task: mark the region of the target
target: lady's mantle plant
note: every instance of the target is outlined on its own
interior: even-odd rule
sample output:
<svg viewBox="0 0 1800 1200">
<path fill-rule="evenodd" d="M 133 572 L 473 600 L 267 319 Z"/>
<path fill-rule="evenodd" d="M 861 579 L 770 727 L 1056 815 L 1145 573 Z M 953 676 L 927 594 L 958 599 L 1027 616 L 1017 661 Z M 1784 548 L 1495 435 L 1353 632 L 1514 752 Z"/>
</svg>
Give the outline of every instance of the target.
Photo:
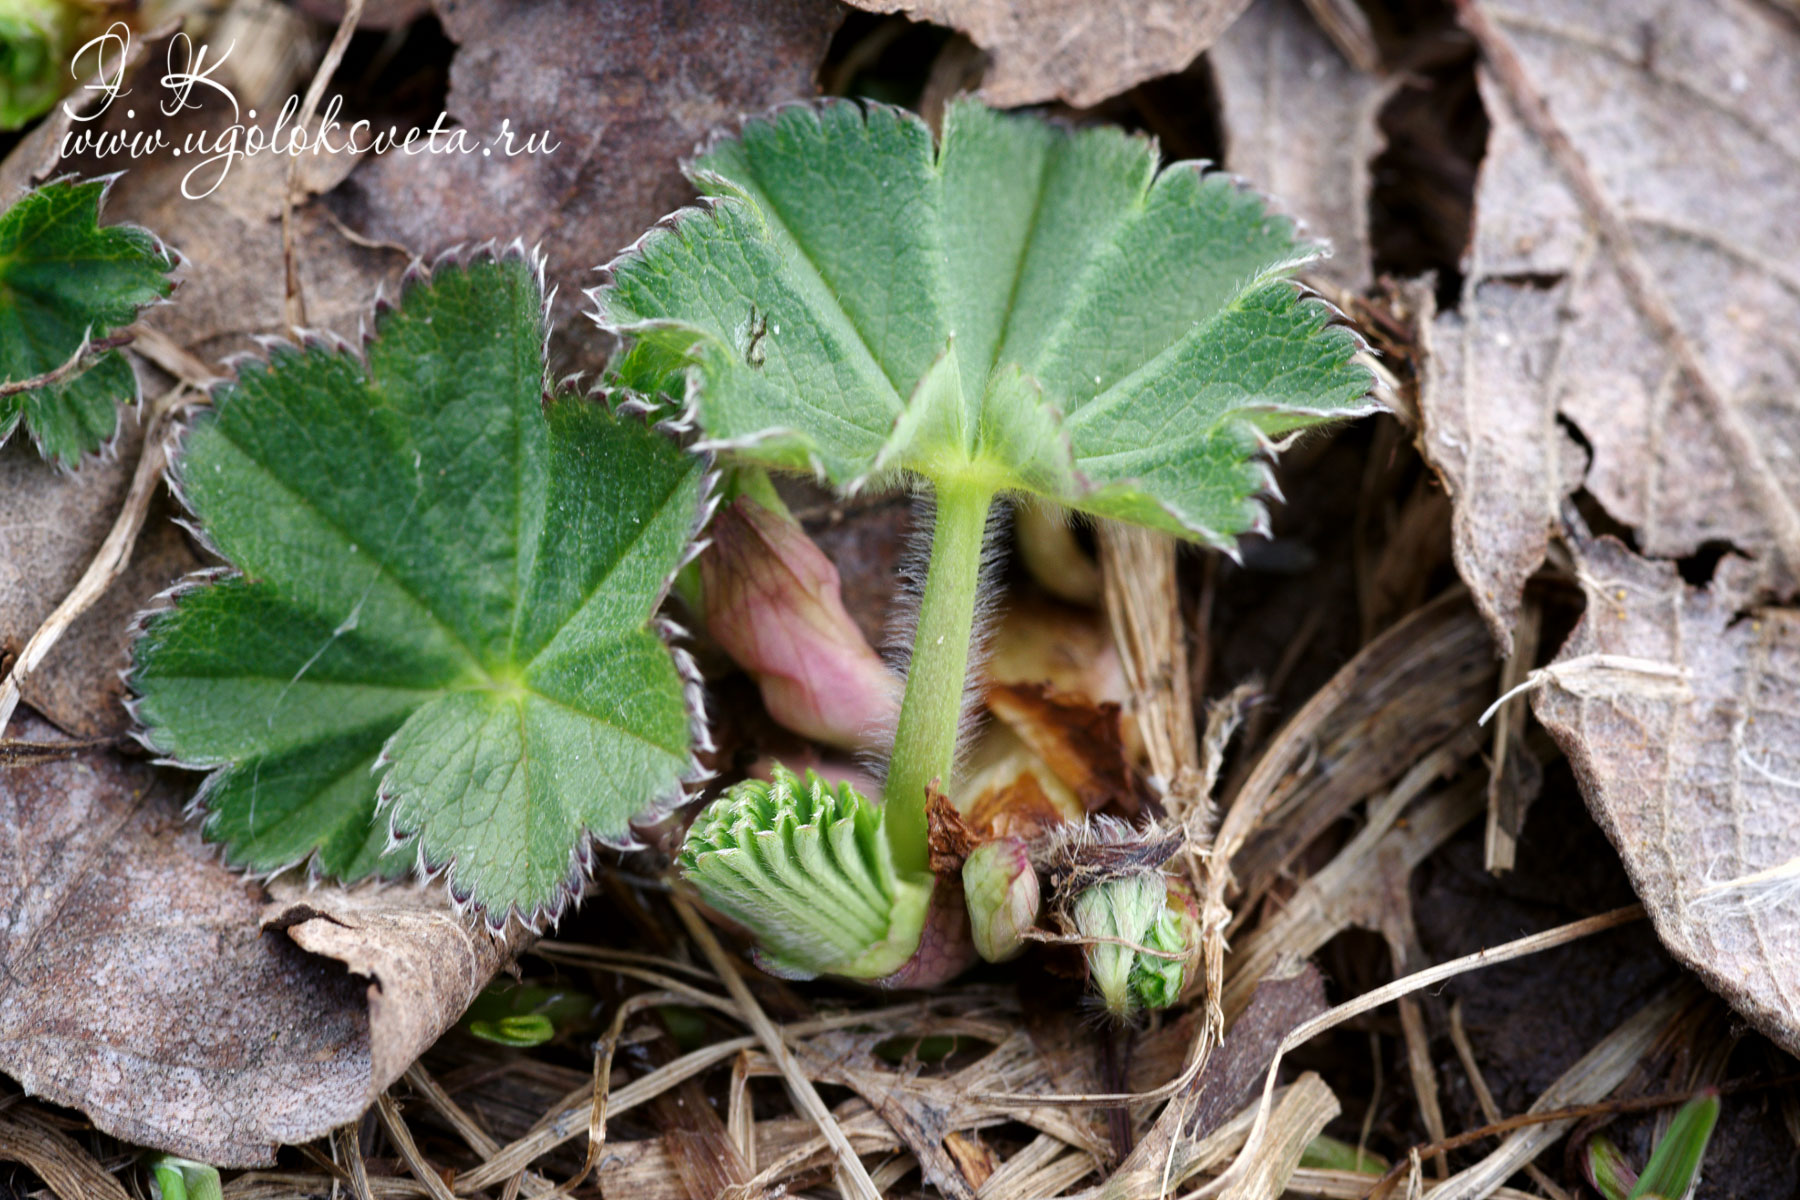
<svg viewBox="0 0 1800 1200">
<path fill-rule="evenodd" d="M 683 676 L 650 621 L 691 540 L 700 506 L 701 463 L 658 432 L 546 383 L 542 283 L 519 256 L 477 257 L 410 280 L 397 306 L 380 311 L 364 353 L 327 343 L 276 349 L 267 363 L 246 365 L 188 432 L 175 473 L 182 496 L 233 571 L 189 585 L 142 632 L 130 678 L 149 745 L 180 763 L 212 770 L 200 794 L 206 829 L 234 863 L 267 873 L 304 860 L 340 879 L 401 872 L 415 857 L 500 924 L 514 912 L 529 920 L 562 907 L 591 837 L 625 842 L 630 821 L 676 796 L 693 744 Z"/>
<path fill-rule="evenodd" d="M 1370 376 L 1353 360 L 1358 340 L 1291 283 L 1292 272 L 1319 252 L 1250 191 L 1193 163 L 1159 169 L 1152 145 L 1113 129 L 1075 131 L 963 102 L 947 109 L 940 144 L 918 118 L 893 108 L 837 103 L 786 109 L 706 151 L 690 171 L 711 209 L 681 213 L 613 264 L 611 282 L 595 294 L 599 323 L 634 340 L 614 374 L 628 390 L 688 398 L 708 445 L 765 467 L 815 471 L 843 491 L 902 482 L 927 487 L 936 506 L 930 556 L 879 822 L 885 849 L 832 830 L 873 824 L 845 812 L 861 798 L 772 805 L 758 786 L 726 794 L 702 820 L 682 859 L 704 895 L 754 928 L 791 969 L 882 976 L 894 959 L 841 946 L 837 893 L 860 872 L 892 872 L 880 892 L 905 898 L 879 944 L 919 943 L 919 888 L 928 887 L 927 785 L 952 788 L 985 535 L 996 498 L 1028 495 L 1223 548 L 1262 523 L 1270 436 L 1369 410 Z M 780 840 L 794 845 L 755 885 L 740 863 Z M 811 812 L 827 823 L 802 839 Z"/>
<path fill-rule="evenodd" d="M 0 216 L 0 379 L 11 385 L 0 392 L 0 443 L 23 423 L 42 454 L 69 466 L 113 436 L 118 424 L 118 403 L 137 396 L 137 384 L 130 363 L 114 348 L 77 360 L 78 351 L 133 321 L 141 308 L 170 294 L 173 258 L 150 232 L 131 226 L 101 226 L 98 222 L 107 182 L 62 180 L 25 194 Z M 17 384 L 59 374 L 57 380 L 19 391 Z"/>
</svg>

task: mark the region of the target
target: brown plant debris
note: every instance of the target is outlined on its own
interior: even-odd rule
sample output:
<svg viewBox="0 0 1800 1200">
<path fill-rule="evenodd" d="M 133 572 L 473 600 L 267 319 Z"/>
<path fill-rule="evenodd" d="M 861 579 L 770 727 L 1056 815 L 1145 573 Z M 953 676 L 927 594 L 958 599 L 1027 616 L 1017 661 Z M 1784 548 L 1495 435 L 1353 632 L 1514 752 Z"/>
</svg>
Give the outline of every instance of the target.
<svg viewBox="0 0 1800 1200">
<path fill-rule="evenodd" d="M 858 8 L 881 13 L 903 12 L 913 19 L 959 29 L 992 59 L 980 93 L 994 107 L 1011 107 L 1061 99 L 1076 107 L 1089 107 L 1147 80 L 1181 70 L 1217 40 L 1247 6 L 1250 0 L 1162 0 L 1158 3 L 1140 3 L 1135 0 L 847 0 Z"/>
<path fill-rule="evenodd" d="M 1309 277 L 1355 293 L 1365 290 L 1373 280 L 1368 201 L 1371 166 L 1386 144 L 1375 120 L 1394 85 L 1349 64 L 1300 0 L 1257 0 L 1207 54 L 1220 98 L 1220 119 L 1226 137 L 1225 167 L 1252 181 L 1307 224 L 1308 232 L 1331 242 L 1332 256 L 1307 268 Z"/>
<path fill-rule="evenodd" d="M 1790 1050 L 1800 1050 L 1800 924 L 1792 917 L 1800 886 L 1800 612 L 1766 607 L 1738 617 L 1724 577 L 1705 590 L 1685 584 L 1672 565 L 1649 562 L 1605 538 L 1579 544 L 1579 571 L 1588 600 L 1587 612 L 1553 664 L 1540 673 L 1533 709 L 1568 755 L 1590 807 L 1619 853 L 1663 943 L 1752 1022 Z"/>
<path fill-rule="evenodd" d="M 1716 1 L 1668 6 L 1645 0 L 1592 6 L 1528 0 L 1498 4 L 1460 0 L 1459 12 L 1482 49 L 1481 94 L 1493 127 L 1479 181 L 1470 267 L 1459 309 L 1436 320 L 1422 394 L 1423 449 L 1456 497 L 1456 562 L 1503 647 L 1509 649 L 1524 580 L 1542 562 L 1562 498 L 1582 485 L 1655 556 L 1681 557 L 1716 539 L 1769 560 L 1772 581 L 1784 592 L 1800 580 L 1800 412 L 1788 400 L 1800 387 L 1800 207 L 1800 148 L 1791 117 L 1800 107 L 1800 28 L 1765 5 Z M 1578 428 L 1593 458 L 1573 440 L 1564 421 Z"/>
<path fill-rule="evenodd" d="M 30 1094 L 83 1110 L 101 1129 L 135 1142 L 221 1165 L 272 1164 L 277 1146 L 313 1140 L 357 1116 L 458 1014 L 499 963 L 499 949 L 457 923 L 456 946 L 423 928 L 425 902 L 436 909 L 439 928 L 453 920 L 441 901 L 363 900 L 402 927 L 381 957 L 363 958 L 347 930 L 330 952 L 378 975 L 367 983 L 258 925 L 263 889 L 221 866 L 180 813 L 180 792 L 151 769 L 104 751 L 0 771 L 0 877 L 0 1067 Z M 344 911 L 337 893 L 321 888 L 309 897 L 311 912 Z M 50 729 L 27 713 L 19 725 L 27 737 L 43 739 Z M 440 979 L 435 990 L 415 990 L 420 973 Z"/>
<path fill-rule="evenodd" d="M 656 0 L 519 5 L 508 0 L 436 0 L 446 34 L 461 47 L 452 63 L 447 111 L 457 122 L 487 137 L 508 121 L 519 138 L 545 131 L 558 150 L 512 157 L 386 154 L 364 164 L 330 203 L 364 237 L 403 244 L 420 254 L 433 255 L 455 244 L 495 238 L 541 244 L 549 259 L 550 279 L 570 311 L 596 280 L 592 269 L 610 260 L 658 219 L 691 201 L 692 192 L 676 165 L 704 137 L 746 113 L 814 94 L 813 69 L 844 11 L 829 0 L 712 0 L 671 6 Z"/>
<path fill-rule="evenodd" d="M 105 454 L 68 473 L 39 458 L 24 438 L 0 448 L 0 494 L 7 498 L 7 515 L 0 523 L 0 670 L 6 667 L 84 573 L 109 531 L 129 489 L 143 444 L 144 424 L 135 410 L 123 414 L 120 435 Z M 92 609 L 76 620 L 40 668 L 21 684 L 23 700 L 70 734 L 88 738 L 121 736 L 131 724 L 122 702 L 126 690 L 118 673 L 126 664 L 130 619 L 158 593 L 201 563 L 163 505 L 153 505 L 150 518 L 125 574 Z"/>
</svg>

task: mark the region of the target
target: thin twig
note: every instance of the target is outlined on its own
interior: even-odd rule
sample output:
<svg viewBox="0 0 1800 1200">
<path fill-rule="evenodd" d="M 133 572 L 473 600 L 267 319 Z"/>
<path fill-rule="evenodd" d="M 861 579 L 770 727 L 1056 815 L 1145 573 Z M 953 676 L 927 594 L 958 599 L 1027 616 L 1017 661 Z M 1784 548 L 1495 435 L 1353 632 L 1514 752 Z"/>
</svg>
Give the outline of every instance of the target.
<svg viewBox="0 0 1800 1200">
<path fill-rule="evenodd" d="M 79 372 L 88 360 L 132 342 L 134 336 L 129 332 L 120 332 L 92 342 L 86 336 L 68 360 L 52 370 L 31 378 L 0 383 L 0 399 L 60 383 Z"/>
<path fill-rule="evenodd" d="M 284 311 L 290 328 L 299 329 L 307 323 L 294 243 L 293 208 L 298 184 L 301 156 L 296 154 L 290 157 L 285 180 L 281 218 L 282 240 L 285 281 Z M 331 77 L 342 59 L 363 11 L 365 0 L 348 0 L 344 14 L 305 96 L 296 127 L 302 130 L 309 128 Z"/>
<path fill-rule="evenodd" d="M 1629 1099 L 1609 1100 L 1551 1110 L 1524 1113 L 1414 1147 L 1412 1152 L 1421 1157 L 1448 1152 L 1522 1128 L 1568 1120 L 1579 1120 L 1595 1116 L 1641 1112 L 1677 1106 L 1717 1088 L 1698 1088 L 1690 1090 Z M 1368 1197 L 1384 1197 L 1392 1188 L 1406 1169 L 1406 1161 L 1397 1161 L 1370 1189 Z"/>
<path fill-rule="evenodd" d="M 87 752 L 112 746 L 115 739 L 99 738 L 45 742 L 0 738 L 0 769 L 23 767 L 75 757 Z"/>
<path fill-rule="evenodd" d="M 839 1191 L 862 1200 L 882 1200 L 870 1176 L 832 1114 L 788 1048 L 780 1032 L 755 999 L 710 928 L 679 893 L 673 893 L 670 900 L 686 928 L 712 964 L 746 1020 L 779 1068 L 797 1108 L 817 1125 L 837 1159 Z"/>
<path fill-rule="evenodd" d="M 1491 1123 L 1501 1119 L 1500 1111 L 1476 1060 L 1462 1021 L 1461 1004 L 1460 999 L 1452 1005 L 1450 1015 L 1450 1035 L 1453 1046 L 1464 1068 L 1484 1117 Z M 1552 1200 L 1570 1200 L 1569 1195 L 1534 1162 L 1525 1163 L 1525 1171 Z"/>
<path fill-rule="evenodd" d="M 7 677 L 0 681 L 0 735 L 4 733 L 21 698 L 23 686 L 71 625 L 97 601 L 127 568 L 166 461 L 165 428 L 184 407 L 185 385 L 178 385 L 152 403 L 139 462 L 118 517 L 81 579 L 26 643 Z"/>
</svg>

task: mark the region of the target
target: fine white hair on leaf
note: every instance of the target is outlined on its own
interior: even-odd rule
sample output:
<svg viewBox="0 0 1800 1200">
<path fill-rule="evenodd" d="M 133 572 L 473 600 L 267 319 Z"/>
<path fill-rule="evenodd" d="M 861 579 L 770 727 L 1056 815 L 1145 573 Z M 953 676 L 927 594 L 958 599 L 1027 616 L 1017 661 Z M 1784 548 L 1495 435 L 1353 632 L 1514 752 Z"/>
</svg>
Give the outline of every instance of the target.
<svg viewBox="0 0 1800 1200">
<path fill-rule="evenodd" d="M 1776 865 L 1733 878 L 1706 883 L 1694 892 L 1689 901 L 1693 906 L 1704 906 L 1734 898 L 1740 900 L 1745 908 L 1761 911 L 1783 907 L 1800 896 L 1800 855 Z"/>
</svg>

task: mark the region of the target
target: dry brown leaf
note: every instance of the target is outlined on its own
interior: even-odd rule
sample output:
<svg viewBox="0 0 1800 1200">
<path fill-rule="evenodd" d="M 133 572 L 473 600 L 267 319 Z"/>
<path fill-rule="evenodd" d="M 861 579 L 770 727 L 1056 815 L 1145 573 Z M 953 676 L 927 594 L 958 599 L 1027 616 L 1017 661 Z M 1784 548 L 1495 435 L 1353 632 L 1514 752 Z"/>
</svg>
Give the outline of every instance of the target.
<svg viewBox="0 0 1800 1200">
<path fill-rule="evenodd" d="M 1215 42 L 1245 8 L 1250 0 L 847 0 L 859 8 L 878 13 L 902 12 L 912 19 L 957 28 L 993 59 L 980 93 L 992 106 L 1011 107 L 1061 99 L 1076 107 L 1089 107 L 1147 80 L 1179 71 Z"/>
<path fill-rule="evenodd" d="M 104 455 L 85 460 L 75 472 L 63 471 L 42 460 L 23 438 L 0 449 L 0 495 L 7 497 L 7 513 L 0 521 L 0 665 L 16 654 L 79 579 L 110 530 L 129 487 L 142 442 L 144 427 L 134 411 L 125 413 L 120 435 Z M 22 699 L 68 733 L 81 737 L 118 737 L 128 730 L 131 721 L 121 702 L 126 691 L 119 673 L 126 666 L 129 620 L 159 592 L 201 564 L 181 531 L 169 518 L 167 505 L 154 505 L 125 576 L 65 634 L 44 664 L 23 683 Z"/>
<path fill-rule="evenodd" d="M 0 931 L 0 1067 L 29 1093 L 84 1111 L 98 1127 L 126 1140 L 225 1166 L 270 1164 L 279 1145 L 312 1140 L 358 1115 L 457 1016 L 502 957 L 483 933 L 446 936 L 447 912 L 430 919 L 404 892 L 393 893 L 399 909 L 377 922 L 375 900 L 352 907 L 324 888 L 310 897 L 313 911 L 340 913 L 348 928 L 325 951 L 375 975 L 372 985 L 257 924 L 266 899 L 260 887 L 221 866 L 180 811 L 183 792 L 152 769 L 108 751 L 0 772 Z M 47 724 L 21 710 L 20 735 L 39 741 L 52 736 Z M 390 936 L 359 942 L 352 933 L 384 924 Z"/>
<path fill-rule="evenodd" d="M 1424 450 L 1456 496 L 1456 562 L 1503 645 L 1509 647 L 1525 578 L 1541 563 L 1562 497 L 1581 483 L 1655 555 L 1679 557 L 1717 539 L 1769 560 L 1772 583 L 1786 591 L 1800 578 L 1800 330 L 1800 138 L 1791 116 L 1800 109 L 1800 30 L 1765 5 L 1732 0 L 1666 6 L 1653 0 L 1593 5 L 1554 0 L 1460 1 L 1463 17 L 1485 52 L 1480 87 L 1492 126 L 1478 187 L 1470 268 L 1458 313 L 1438 318 L 1421 396 Z M 1590 465 L 1562 422 L 1572 422 L 1593 451 Z"/>
<path fill-rule="evenodd" d="M 448 111 L 460 124 L 485 138 L 507 120 L 520 137 L 545 130 L 560 147 L 550 154 L 503 157 L 388 154 L 364 164 L 331 201 L 345 221 L 364 235 L 432 255 L 458 242 L 518 238 L 542 244 L 565 307 L 576 305 L 583 290 L 599 282 L 592 269 L 608 261 L 655 221 L 693 198 L 676 165 L 704 136 L 747 113 L 815 93 L 813 74 L 843 13 L 831 0 L 711 0 L 673 5 L 654 0 L 621 0 L 603 5 L 581 0 L 522 5 L 505 0 L 437 0 L 444 31 L 461 46 L 452 63 Z"/>
<path fill-rule="evenodd" d="M 1119 704 L 1097 703 L 1083 696 L 1063 693 L 1045 684 L 992 684 L 985 693 L 988 710 L 1011 729 L 1070 788 L 1090 814 L 1113 804 L 1127 815 L 1136 815 L 1139 803 L 1139 779 L 1128 757 Z"/>
<path fill-rule="evenodd" d="M 1580 571 L 1588 598 L 1587 612 L 1534 695 L 1534 711 L 1569 756 L 1591 810 L 1614 843 L 1664 945 L 1757 1026 L 1789 1049 L 1800 1053 L 1800 856 L 1800 611 L 1768 608 L 1738 619 L 1725 580 L 1703 590 L 1686 585 L 1672 565 L 1647 562 L 1608 538 L 1580 546 Z"/>
<path fill-rule="evenodd" d="M 1306 221 L 1309 233 L 1330 240 L 1333 256 L 1307 267 L 1307 276 L 1358 293 L 1373 281 L 1369 226 L 1370 168 L 1386 144 L 1375 119 L 1394 85 L 1350 65 L 1299 0 L 1257 0 L 1207 54 L 1219 95 L 1220 119 L 1226 142 L 1225 165 L 1274 197 L 1283 209 Z"/>
</svg>

